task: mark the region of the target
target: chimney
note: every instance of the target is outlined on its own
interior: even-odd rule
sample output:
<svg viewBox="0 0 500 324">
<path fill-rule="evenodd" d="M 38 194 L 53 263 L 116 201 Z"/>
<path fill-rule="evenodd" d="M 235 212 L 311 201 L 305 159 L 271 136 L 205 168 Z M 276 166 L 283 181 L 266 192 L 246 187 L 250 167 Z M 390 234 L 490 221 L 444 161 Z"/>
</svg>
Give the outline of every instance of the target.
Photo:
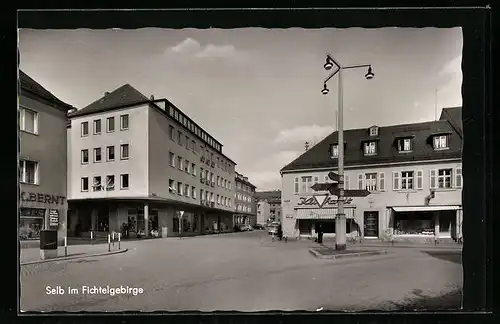
<svg viewBox="0 0 500 324">
<path fill-rule="evenodd" d="M 150 97 L 150 101 L 154 101 L 154 95 L 151 95 Z"/>
</svg>

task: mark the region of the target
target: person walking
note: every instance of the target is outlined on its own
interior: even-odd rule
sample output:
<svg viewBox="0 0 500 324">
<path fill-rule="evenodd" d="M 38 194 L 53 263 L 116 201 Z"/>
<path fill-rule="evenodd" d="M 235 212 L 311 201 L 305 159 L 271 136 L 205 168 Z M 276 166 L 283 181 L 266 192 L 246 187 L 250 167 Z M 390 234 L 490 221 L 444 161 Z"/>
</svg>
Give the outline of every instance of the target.
<svg viewBox="0 0 500 324">
<path fill-rule="evenodd" d="M 323 232 L 322 225 L 323 224 L 319 223 L 318 228 L 318 243 L 321 244 L 323 243 Z"/>
</svg>

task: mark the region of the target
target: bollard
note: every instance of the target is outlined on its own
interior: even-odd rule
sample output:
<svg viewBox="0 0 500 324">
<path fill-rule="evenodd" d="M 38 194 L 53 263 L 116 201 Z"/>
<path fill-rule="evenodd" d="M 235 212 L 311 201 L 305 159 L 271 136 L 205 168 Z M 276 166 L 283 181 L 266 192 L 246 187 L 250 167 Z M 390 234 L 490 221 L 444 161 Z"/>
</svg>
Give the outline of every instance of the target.
<svg viewBox="0 0 500 324">
<path fill-rule="evenodd" d="M 65 255 L 66 258 L 68 254 L 67 253 L 67 236 L 65 236 L 64 241 Z"/>
<path fill-rule="evenodd" d="M 93 231 L 90 232 L 91 243 L 93 246 Z"/>
<path fill-rule="evenodd" d="M 118 249 L 120 250 L 121 249 L 120 245 L 121 239 L 121 233 L 118 233 Z"/>
<path fill-rule="evenodd" d="M 110 252 L 111 248 L 111 236 L 112 235 L 108 234 L 108 252 Z"/>
<path fill-rule="evenodd" d="M 112 242 L 114 248 L 115 240 L 115 232 L 113 232 L 112 235 Z"/>
</svg>

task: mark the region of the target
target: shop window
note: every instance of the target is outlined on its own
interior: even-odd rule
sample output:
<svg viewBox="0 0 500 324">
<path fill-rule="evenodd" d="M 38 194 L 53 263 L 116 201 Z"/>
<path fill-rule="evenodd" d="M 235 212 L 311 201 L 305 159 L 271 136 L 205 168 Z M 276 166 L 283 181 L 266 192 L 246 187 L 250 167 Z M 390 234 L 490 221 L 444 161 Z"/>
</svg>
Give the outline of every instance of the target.
<svg viewBox="0 0 500 324">
<path fill-rule="evenodd" d="M 45 209 L 25 208 L 21 208 L 20 211 L 19 236 L 19 239 L 21 240 L 40 239 L 40 232 L 44 226 L 45 213 Z"/>
<path fill-rule="evenodd" d="M 423 212 L 397 212 L 394 216 L 394 235 L 434 235 L 435 228 L 434 227 L 435 223 L 433 213 Z"/>
</svg>

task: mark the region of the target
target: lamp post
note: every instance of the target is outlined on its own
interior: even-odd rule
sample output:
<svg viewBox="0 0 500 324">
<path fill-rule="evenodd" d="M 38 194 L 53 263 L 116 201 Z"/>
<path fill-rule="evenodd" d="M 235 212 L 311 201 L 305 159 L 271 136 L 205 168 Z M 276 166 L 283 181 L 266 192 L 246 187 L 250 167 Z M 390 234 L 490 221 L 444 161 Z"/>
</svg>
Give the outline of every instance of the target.
<svg viewBox="0 0 500 324">
<path fill-rule="evenodd" d="M 339 190 L 337 210 L 337 215 L 335 219 L 335 224 L 336 242 L 335 246 L 336 250 L 346 250 L 346 219 L 344 211 L 344 150 L 343 127 L 343 70 L 368 67 L 368 71 L 365 75 L 365 78 L 369 80 L 375 77 L 370 64 L 346 66 L 341 65 L 329 54 L 327 54 L 326 62 L 324 66 L 325 70 L 330 70 L 335 66 L 338 68 L 325 79 L 322 94 L 326 96 L 329 92 L 327 86 L 327 82 L 331 79 L 338 73 L 338 119 L 337 123 L 338 133 L 338 173 L 339 177 L 338 186 Z"/>
</svg>

